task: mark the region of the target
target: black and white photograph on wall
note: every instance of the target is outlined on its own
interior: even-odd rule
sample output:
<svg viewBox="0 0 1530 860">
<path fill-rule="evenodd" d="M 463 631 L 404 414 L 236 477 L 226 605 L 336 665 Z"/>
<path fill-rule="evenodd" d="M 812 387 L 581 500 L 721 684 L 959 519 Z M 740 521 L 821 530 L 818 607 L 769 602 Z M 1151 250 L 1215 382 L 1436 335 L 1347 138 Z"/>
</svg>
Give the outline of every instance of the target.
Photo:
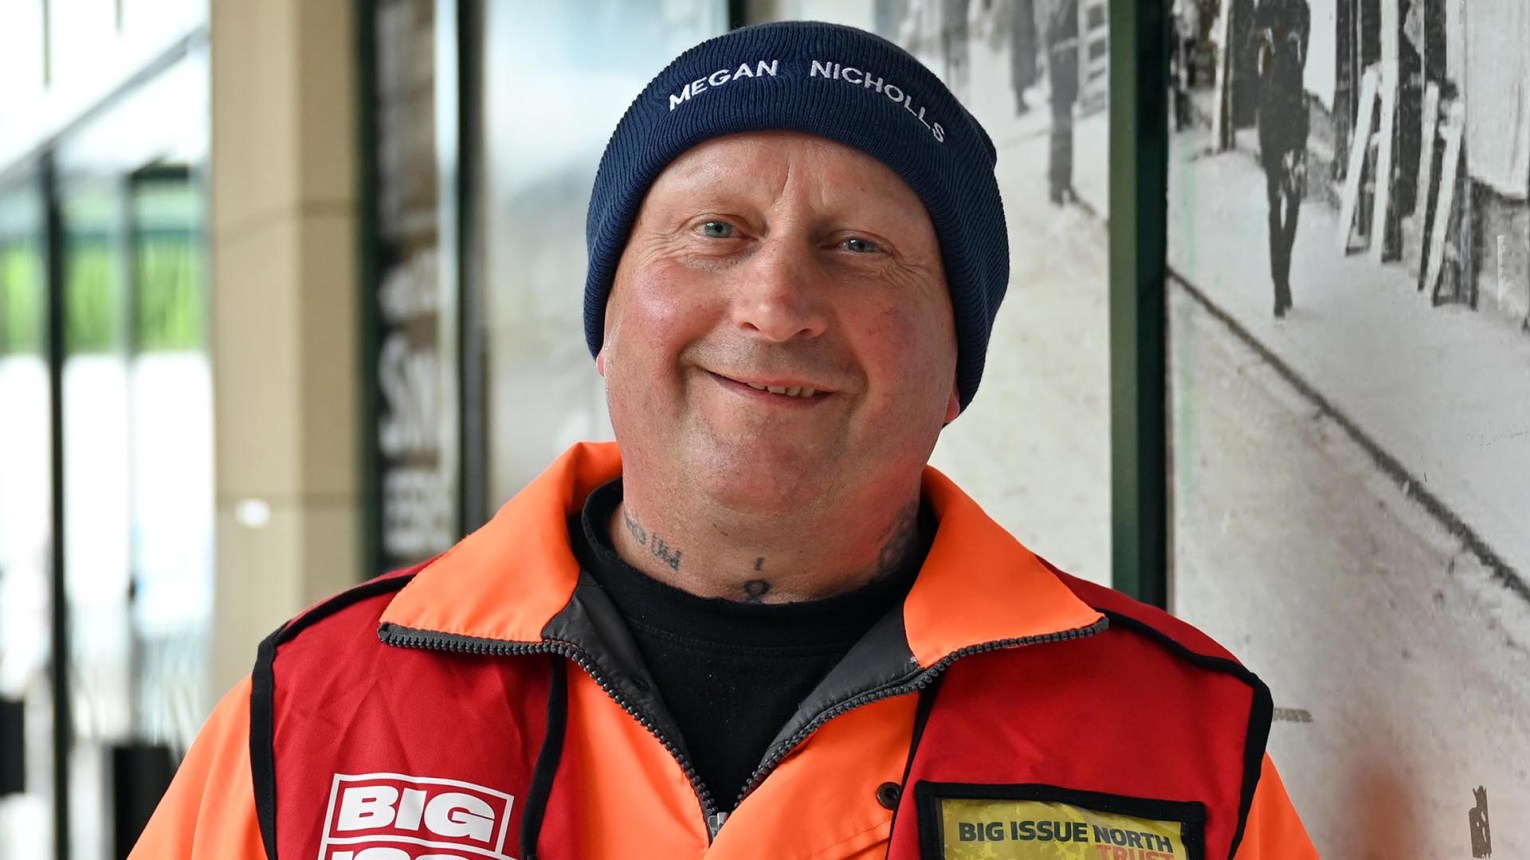
<svg viewBox="0 0 1530 860">
<path fill-rule="evenodd" d="M 1229 644 L 1276 692 L 1277 719 L 1270 746 L 1317 847 L 1326 856 L 1482 856 L 1489 841 L 1501 857 L 1530 855 L 1530 739 L 1530 381 L 1530 39 L 1530 4 L 1520 0 L 1176 0 L 1172 7 L 1168 237 L 1174 611 Z"/>
<path fill-rule="evenodd" d="M 780 0 L 750 5 L 771 12 L 760 19 L 790 18 L 832 21 L 868 29 L 903 47 L 936 73 L 978 119 L 993 141 L 1010 242 L 1011 276 L 1006 299 L 997 316 L 983 382 L 984 394 L 943 432 L 931 462 L 967 489 L 993 517 L 1029 546 L 1069 572 L 1103 583 L 1110 578 L 1108 310 L 1108 0 Z"/>
<path fill-rule="evenodd" d="M 1095 215 L 1104 210 L 1105 162 L 1088 159 L 1081 177 L 1084 193 L 1075 186 L 1075 122 L 1082 123 L 1083 146 L 1092 147 L 1105 120 L 1108 91 L 1107 3 L 1094 0 L 876 0 L 872 29 L 900 44 L 941 75 L 955 94 L 976 114 L 1000 146 L 1023 139 L 1045 142 L 1045 199 L 1055 206 L 1076 203 Z M 1032 152 L 1016 151 L 1030 165 L 1037 164 Z M 1028 206 L 1030 201 L 1006 201 L 1008 205 Z"/>
</svg>

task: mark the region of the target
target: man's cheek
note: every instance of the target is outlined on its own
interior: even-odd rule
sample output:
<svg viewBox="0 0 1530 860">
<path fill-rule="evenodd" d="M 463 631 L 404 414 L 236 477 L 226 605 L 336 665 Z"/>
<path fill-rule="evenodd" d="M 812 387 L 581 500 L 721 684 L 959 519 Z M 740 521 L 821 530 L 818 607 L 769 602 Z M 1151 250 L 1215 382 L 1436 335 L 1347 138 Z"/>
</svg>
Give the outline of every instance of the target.
<svg viewBox="0 0 1530 860">
<path fill-rule="evenodd" d="M 942 326 L 932 326 L 929 319 L 941 311 L 934 309 L 919 310 L 908 306 L 891 305 L 878 314 L 867 338 L 869 342 L 884 345 L 892 351 L 886 357 L 887 361 L 906 368 L 923 368 L 929 372 L 932 380 L 941 381 L 941 388 L 949 387 L 949 381 L 943 378 L 954 370 L 956 349 L 954 325 L 948 322 Z"/>
<path fill-rule="evenodd" d="M 707 310 L 719 300 L 718 292 L 703 289 L 691 279 L 673 276 L 666 270 L 670 267 L 656 267 L 634 284 L 634 289 L 629 295 L 628 322 L 635 322 L 645 338 L 661 341 L 694 327 Z"/>
</svg>

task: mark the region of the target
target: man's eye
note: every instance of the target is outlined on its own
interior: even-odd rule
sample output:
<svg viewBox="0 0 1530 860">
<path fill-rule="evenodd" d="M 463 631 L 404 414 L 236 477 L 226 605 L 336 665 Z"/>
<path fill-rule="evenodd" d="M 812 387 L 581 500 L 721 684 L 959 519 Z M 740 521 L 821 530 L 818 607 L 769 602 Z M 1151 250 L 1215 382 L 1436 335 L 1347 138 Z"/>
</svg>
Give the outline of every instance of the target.
<svg viewBox="0 0 1530 860">
<path fill-rule="evenodd" d="M 877 244 L 867 239 L 857 237 L 845 240 L 843 244 L 846 249 L 855 253 L 876 253 L 882 249 Z"/>
<path fill-rule="evenodd" d="M 709 221 L 704 223 L 700 226 L 700 230 L 703 235 L 709 238 L 716 238 L 721 239 L 732 238 L 734 234 L 734 229 L 732 225 L 726 222 L 714 221 Z"/>
</svg>

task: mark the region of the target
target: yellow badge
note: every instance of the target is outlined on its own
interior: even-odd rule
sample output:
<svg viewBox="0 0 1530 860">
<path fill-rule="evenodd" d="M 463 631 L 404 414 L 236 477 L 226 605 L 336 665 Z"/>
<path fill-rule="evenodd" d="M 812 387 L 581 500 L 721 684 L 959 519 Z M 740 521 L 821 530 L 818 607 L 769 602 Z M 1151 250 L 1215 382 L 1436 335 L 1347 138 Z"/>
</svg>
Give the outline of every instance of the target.
<svg viewBox="0 0 1530 860">
<path fill-rule="evenodd" d="M 1204 811 L 1203 805 L 1075 792 L 1043 786 L 934 786 L 920 785 L 923 856 L 937 860 L 1036 860 L 1043 857 L 1058 860 L 1201 860 Z"/>
</svg>

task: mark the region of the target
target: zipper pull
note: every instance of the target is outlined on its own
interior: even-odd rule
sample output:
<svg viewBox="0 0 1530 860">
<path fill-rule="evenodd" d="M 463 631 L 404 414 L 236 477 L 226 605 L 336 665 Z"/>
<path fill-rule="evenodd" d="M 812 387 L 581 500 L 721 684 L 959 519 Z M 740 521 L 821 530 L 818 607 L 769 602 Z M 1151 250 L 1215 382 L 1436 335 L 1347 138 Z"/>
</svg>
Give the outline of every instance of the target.
<svg viewBox="0 0 1530 860">
<path fill-rule="evenodd" d="M 719 811 L 708 817 L 707 824 L 711 838 L 715 839 L 721 828 L 729 816 L 729 813 L 725 811 Z"/>
</svg>

